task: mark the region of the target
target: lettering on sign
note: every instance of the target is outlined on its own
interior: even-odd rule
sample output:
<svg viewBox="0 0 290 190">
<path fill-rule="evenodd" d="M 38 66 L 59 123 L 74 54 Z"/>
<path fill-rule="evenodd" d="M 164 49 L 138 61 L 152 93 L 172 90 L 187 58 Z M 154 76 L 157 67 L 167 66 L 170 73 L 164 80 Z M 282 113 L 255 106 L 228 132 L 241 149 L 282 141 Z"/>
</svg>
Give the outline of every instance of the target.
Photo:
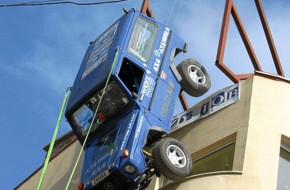
<svg viewBox="0 0 290 190">
<path fill-rule="evenodd" d="M 171 131 L 174 131 L 192 122 L 210 115 L 220 110 L 225 107 L 230 105 L 238 101 L 239 100 L 240 92 L 240 88 L 239 84 L 235 84 L 235 85 L 227 87 L 215 93 L 186 111 L 182 113 L 175 116 L 174 117 L 171 124 Z"/>
</svg>

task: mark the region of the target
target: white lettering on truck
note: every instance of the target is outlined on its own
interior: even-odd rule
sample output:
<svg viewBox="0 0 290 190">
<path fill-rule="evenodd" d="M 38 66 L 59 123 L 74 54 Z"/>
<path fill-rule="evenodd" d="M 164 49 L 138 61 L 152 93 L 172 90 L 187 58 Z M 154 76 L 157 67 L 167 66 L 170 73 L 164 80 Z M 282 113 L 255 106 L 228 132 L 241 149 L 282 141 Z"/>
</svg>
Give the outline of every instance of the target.
<svg viewBox="0 0 290 190">
<path fill-rule="evenodd" d="M 137 114 L 133 114 L 133 115 L 130 122 L 128 126 L 128 128 L 125 135 L 122 143 L 121 146 L 120 150 L 123 150 L 125 147 L 125 143 L 126 143 L 130 133 L 133 126 L 133 123 L 135 119 L 135 115 Z"/>
<path fill-rule="evenodd" d="M 143 114 L 140 118 L 139 123 L 137 127 L 137 129 L 135 133 L 135 137 L 133 138 L 137 139 L 138 138 L 141 131 L 141 128 L 143 124 L 144 117 Z"/>
<path fill-rule="evenodd" d="M 160 58 L 162 54 L 164 54 L 166 47 L 167 42 L 170 30 L 168 27 L 165 27 L 165 30 L 164 30 L 160 45 L 159 44 L 159 49 L 155 50 L 154 53 L 155 51 L 155 56 L 156 56 L 153 68 L 157 73 L 160 67 L 161 60 Z"/>
</svg>

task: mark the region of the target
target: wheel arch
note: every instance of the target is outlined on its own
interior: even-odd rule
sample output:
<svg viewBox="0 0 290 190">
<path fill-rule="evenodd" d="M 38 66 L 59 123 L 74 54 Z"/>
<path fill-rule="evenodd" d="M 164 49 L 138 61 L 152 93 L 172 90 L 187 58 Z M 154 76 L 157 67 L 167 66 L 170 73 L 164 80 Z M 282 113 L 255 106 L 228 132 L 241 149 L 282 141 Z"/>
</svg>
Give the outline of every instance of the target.
<svg viewBox="0 0 290 190">
<path fill-rule="evenodd" d="M 145 139 L 146 140 L 145 145 L 148 145 L 149 146 L 160 140 L 166 133 L 163 128 L 162 128 L 158 126 L 152 125 L 154 126 L 149 127 L 149 129 Z"/>
</svg>

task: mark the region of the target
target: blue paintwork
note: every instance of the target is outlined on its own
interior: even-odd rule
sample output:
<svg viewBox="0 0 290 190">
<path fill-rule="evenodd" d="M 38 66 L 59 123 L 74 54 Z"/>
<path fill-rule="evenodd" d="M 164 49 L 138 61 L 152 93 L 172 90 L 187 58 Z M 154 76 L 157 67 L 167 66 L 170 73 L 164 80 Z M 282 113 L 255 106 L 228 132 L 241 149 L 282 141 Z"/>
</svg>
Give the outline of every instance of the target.
<svg viewBox="0 0 290 190">
<path fill-rule="evenodd" d="M 115 173 L 124 177 L 119 183 L 134 183 L 140 174 L 144 173 L 146 168 L 145 156 L 141 151 L 146 142 L 147 135 L 150 127 L 157 126 L 161 128 L 166 135 L 170 132 L 171 121 L 176 101 L 180 91 L 180 85 L 170 68 L 168 64 L 174 60 L 172 54 L 177 48 L 180 52 L 184 48 L 185 43 L 182 39 L 165 26 L 132 9 L 129 13 L 126 14 L 113 24 L 116 28 L 115 34 L 111 44 L 107 47 L 108 51 L 106 60 L 99 65 L 89 73 L 84 74 L 89 69 L 88 60 L 97 42 L 92 42 L 87 51 L 74 83 L 69 101 L 67 107 L 66 116 L 81 143 L 83 143 L 84 138 L 75 128 L 71 121 L 71 115 L 76 110 L 90 98 L 96 90 L 100 89 L 104 84 L 108 76 L 117 48 L 119 51 L 117 59 L 111 78 L 115 80 L 130 99 L 130 103 L 121 113 L 107 121 L 101 127 L 101 129 L 91 134 L 88 141 L 85 146 L 85 158 L 82 175 L 82 182 L 87 190 L 103 182 L 103 175 Z M 134 26 L 137 17 L 141 17 L 157 25 L 158 27 L 158 33 L 154 45 L 152 54 L 147 65 L 131 54 L 127 52 L 127 48 Z M 139 67 L 144 73 L 137 99 L 132 97 L 132 93 L 126 87 L 118 75 L 124 58 L 128 59 Z M 128 164 L 132 165 L 137 170 L 132 174 L 126 173 L 123 168 Z M 125 148 L 129 150 L 130 156 L 126 158 L 122 158 L 122 153 Z M 162 37 L 166 44 L 166 49 L 162 43 Z M 102 187 L 97 188 L 102 190 Z M 143 95 L 147 93 L 150 95 Z"/>
</svg>

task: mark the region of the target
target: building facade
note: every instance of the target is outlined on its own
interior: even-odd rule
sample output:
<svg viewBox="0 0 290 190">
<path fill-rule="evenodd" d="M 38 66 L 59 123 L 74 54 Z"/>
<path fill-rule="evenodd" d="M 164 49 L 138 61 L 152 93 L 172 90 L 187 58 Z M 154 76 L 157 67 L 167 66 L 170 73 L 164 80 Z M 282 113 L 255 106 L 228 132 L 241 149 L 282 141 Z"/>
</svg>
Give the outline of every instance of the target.
<svg viewBox="0 0 290 190">
<path fill-rule="evenodd" d="M 58 139 L 55 144 L 51 157 L 51 159 L 47 168 L 44 179 L 42 184 L 41 189 L 46 190 L 61 190 L 66 188 L 68 182 L 76 161 L 81 149 L 81 146 L 75 135 L 71 131 Z M 14 189 L 16 190 L 28 190 L 37 189 L 38 184 L 42 171 L 42 166 L 32 174 Z M 81 156 L 79 163 L 77 166 L 68 189 L 71 190 L 76 190 L 79 184 L 82 168 L 83 156 Z M 44 151 L 48 151 L 49 145 L 44 147 Z"/>
<path fill-rule="evenodd" d="M 191 189 L 200 190 L 211 190 L 215 189 L 232 190 L 242 190 L 246 189 L 257 190 L 279 190 L 290 189 L 290 83 L 286 80 L 274 80 L 275 77 L 262 73 L 240 83 L 240 99 L 235 103 L 207 117 L 189 124 L 170 134 L 170 136 L 177 138 L 184 144 L 189 151 L 193 160 L 193 166 L 192 175 L 181 181 L 172 182 L 162 177 L 157 180 L 155 189 L 174 190 L 187 190 Z"/>
<path fill-rule="evenodd" d="M 290 189 L 290 81 L 262 73 L 257 73 L 252 77 L 239 83 L 239 100 L 215 112 L 208 116 L 189 123 L 168 135 L 181 141 L 192 156 L 193 164 L 192 175 L 182 180 L 173 182 L 162 176 L 158 178 L 153 179 L 148 189 L 151 190 L 208 190 L 242 190 L 246 189 L 257 190 L 283 190 Z M 64 189 L 73 166 L 80 149 L 79 141 L 73 141 L 69 146 L 57 153 L 50 163 L 43 185 L 43 189 Z M 40 168 L 15 189 L 36 189 L 37 184 L 41 172 Z M 81 171 L 81 166 L 80 164 L 70 186 L 70 189 L 77 189 Z"/>
</svg>

